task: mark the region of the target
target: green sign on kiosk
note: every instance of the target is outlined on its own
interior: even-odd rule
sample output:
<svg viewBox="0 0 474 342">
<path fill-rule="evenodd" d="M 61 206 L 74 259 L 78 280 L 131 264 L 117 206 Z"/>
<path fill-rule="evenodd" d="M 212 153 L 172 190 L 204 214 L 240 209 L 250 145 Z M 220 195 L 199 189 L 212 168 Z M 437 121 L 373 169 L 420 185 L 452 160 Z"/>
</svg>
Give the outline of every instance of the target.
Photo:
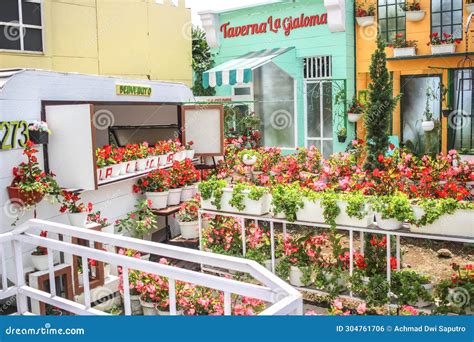
<svg viewBox="0 0 474 342">
<path fill-rule="evenodd" d="M 143 96 L 150 97 L 152 93 L 152 89 L 151 86 L 142 85 L 120 84 L 116 84 L 116 94 L 118 95 L 133 96 Z"/>
</svg>

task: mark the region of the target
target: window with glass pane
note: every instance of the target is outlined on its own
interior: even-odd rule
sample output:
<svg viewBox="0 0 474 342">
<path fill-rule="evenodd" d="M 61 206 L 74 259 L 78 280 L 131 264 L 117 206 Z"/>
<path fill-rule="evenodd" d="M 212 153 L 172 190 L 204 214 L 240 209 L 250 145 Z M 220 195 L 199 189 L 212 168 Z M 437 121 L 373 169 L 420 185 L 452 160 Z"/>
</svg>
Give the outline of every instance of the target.
<svg viewBox="0 0 474 342">
<path fill-rule="evenodd" d="M 474 122 L 473 118 L 474 114 L 474 106 L 473 97 L 474 89 L 473 85 L 474 79 L 474 69 L 466 69 L 464 70 L 457 70 L 454 74 L 454 111 L 449 115 L 448 120 L 449 131 L 448 134 L 448 147 L 459 151 L 463 154 L 474 154 Z"/>
<path fill-rule="evenodd" d="M 378 17 L 379 33 L 383 39 L 390 43 L 394 39 L 395 35 L 400 33 L 405 35 L 406 29 L 405 13 L 400 6 L 405 3 L 405 0 L 378 0 Z"/>
<path fill-rule="evenodd" d="M 295 126 L 295 92 L 294 79 L 277 66 L 272 63 L 268 63 L 254 71 L 253 76 L 254 80 L 255 108 L 256 115 L 260 118 L 261 122 L 262 139 L 265 146 L 276 146 L 286 148 L 295 148 L 296 143 Z"/>
<path fill-rule="evenodd" d="M 28 51 L 39 52 L 43 51 L 42 29 L 41 6 L 41 1 L 37 0 L 0 0 L 0 49 L 7 50 Z"/>
<path fill-rule="evenodd" d="M 463 33 L 463 0 L 431 0 L 431 33 L 437 33 L 441 36 L 445 34 L 453 35 L 456 38 L 462 39 Z"/>
</svg>

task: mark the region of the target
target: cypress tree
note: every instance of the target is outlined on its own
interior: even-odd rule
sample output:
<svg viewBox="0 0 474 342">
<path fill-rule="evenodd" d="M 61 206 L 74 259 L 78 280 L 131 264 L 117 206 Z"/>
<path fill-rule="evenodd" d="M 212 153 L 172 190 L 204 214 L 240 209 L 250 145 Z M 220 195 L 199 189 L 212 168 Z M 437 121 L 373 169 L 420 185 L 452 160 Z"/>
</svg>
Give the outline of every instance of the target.
<svg viewBox="0 0 474 342">
<path fill-rule="evenodd" d="M 377 49 L 371 57 L 370 76 L 371 82 L 368 87 L 368 107 L 365 115 L 366 143 L 366 147 L 367 155 L 364 167 L 367 170 L 371 171 L 377 168 L 382 169 L 383 165 L 379 160 L 380 155 L 384 156 L 388 149 L 389 143 L 389 136 L 388 132 L 390 125 L 390 119 L 394 109 L 400 97 L 393 97 L 393 86 L 391 78 L 386 65 L 385 42 L 378 36 L 377 43 Z"/>
</svg>

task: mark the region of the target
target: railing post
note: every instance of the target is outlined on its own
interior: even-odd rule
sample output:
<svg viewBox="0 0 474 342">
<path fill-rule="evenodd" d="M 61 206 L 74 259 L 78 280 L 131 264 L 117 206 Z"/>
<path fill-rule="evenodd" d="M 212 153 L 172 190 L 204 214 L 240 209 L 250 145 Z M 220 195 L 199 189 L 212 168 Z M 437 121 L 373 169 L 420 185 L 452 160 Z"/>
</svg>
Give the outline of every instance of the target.
<svg viewBox="0 0 474 342">
<path fill-rule="evenodd" d="M 50 292 L 52 297 L 56 296 L 57 293 L 56 288 L 55 276 L 54 263 L 54 251 L 49 248 L 47 249 L 48 259 L 48 263 L 50 287 Z"/>
<path fill-rule="evenodd" d="M 169 304 L 170 314 L 171 316 L 175 316 L 177 311 L 176 304 L 176 283 L 174 279 L 169 278 L 168 280 L 169 286 Z"/>
<path fill-rule="evenodd" d="M 241 220 L 241 233 L 242 247 L 243 255 L 245 258 L 246 254 L 246 239 L 245 224 L 245 220 L 243 217 Z"/>
<path fill-rule="evenodd" d="M 271 262 L 272 272 L 275 273 L 275 267 L 276 269 L 275 260 L 275 248 L 274 223 L 273 221 L 270 221 L 270 230 L 271 248 Z"/>
<path fill-rule="evenodd" d="M 19 288 L 25 285 L 25 280 L 23 263 L 22 248 L 21 242 L 13 240 L 12 245 L 13 243 L 13 248 L 15 268 L 16 284 L 19 292 L 17 294 L 17 310 L 19 314 L 25 314 L 28 310 L 27 299 L 25 295 L 21 294 Z"/>
<path fill-rule="evenodd" d="M 1 281 L 2 285 L 2 290 L 4 290 L 5 291 L 8 287 L 6 262 L 4 252 L 4 244 L 0 244 L 0 258 L 2 270 L 2 277 Z"/>
<path fill-rule="evenodd" d="M 224 292 L 224 314 L 225 316 L 229 316 L 232 314 L 231 301 L 231 293 L 227 292 Z"/>
<path fill-rule="evenodd" d="M 84 302 L 87 309 L 91 307 L 90 287 L 89 278 L 89 271 L 88 258 L 83 256 L 82 255 L 82 259 L 83 279 L 83 288 Z"/>
<path fill-rule="evenodd" d="M 131 306 L 130 296 L 129 279 L 129 272 L 128 267 L 124 266 L 122 268 L 122 274 L 124 302 L 124 306 L 125 314 L 126 316 L 130 316 L 132 315 Z"/>
</svg>

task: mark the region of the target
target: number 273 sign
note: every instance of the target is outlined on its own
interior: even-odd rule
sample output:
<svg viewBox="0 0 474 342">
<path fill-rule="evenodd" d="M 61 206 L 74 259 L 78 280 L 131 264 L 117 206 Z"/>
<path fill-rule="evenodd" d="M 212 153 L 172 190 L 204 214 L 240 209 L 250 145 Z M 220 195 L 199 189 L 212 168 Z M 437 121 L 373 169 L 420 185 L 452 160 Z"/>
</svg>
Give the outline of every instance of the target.
<svg viewBox="0 0 474 342">
<path fill-rule="evenodd" d="M 28 122 L 24 121 L 0 121 L 0 150 L 9 150 L 17 148 L 21 148 L 25 147 L 27 142 L 29 138 Z"/>
</svg>

